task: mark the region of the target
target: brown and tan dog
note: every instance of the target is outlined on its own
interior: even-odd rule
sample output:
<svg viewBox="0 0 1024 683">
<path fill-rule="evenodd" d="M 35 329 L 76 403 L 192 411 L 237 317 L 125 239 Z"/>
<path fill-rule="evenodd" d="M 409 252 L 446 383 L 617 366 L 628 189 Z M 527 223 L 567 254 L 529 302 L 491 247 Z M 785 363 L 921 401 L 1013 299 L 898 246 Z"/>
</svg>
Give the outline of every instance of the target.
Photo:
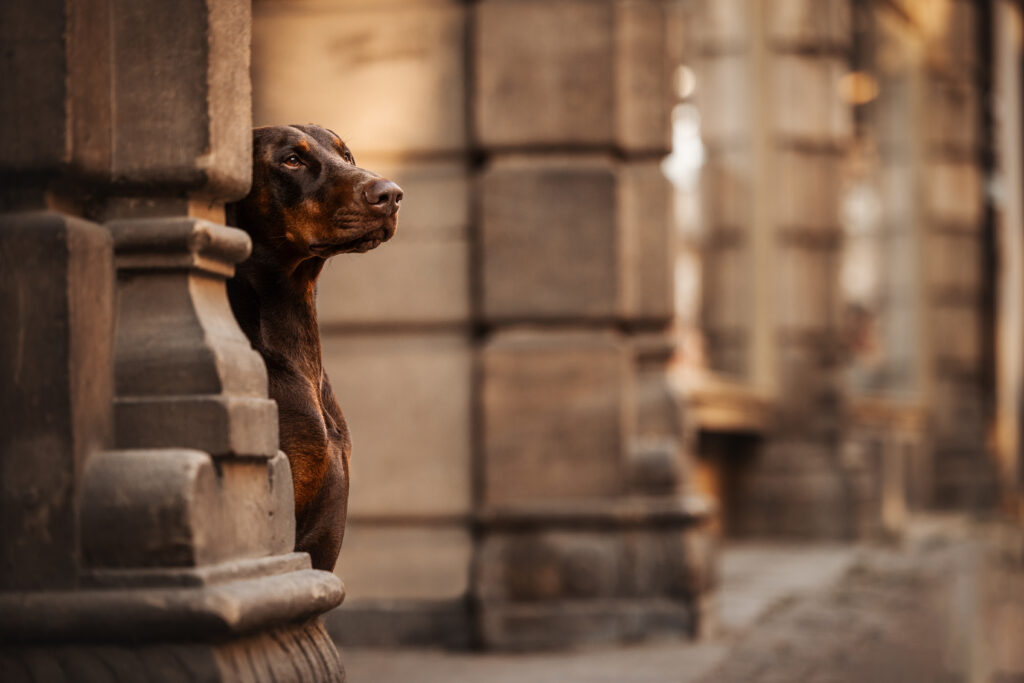
<svg viewBox="0 0 1024 683">
<path fill-rule="evenodd" d="M 268 367 L 269 393 L 279 406 L 280 446 L 290 461 L 294 487 L 296 526 L 296 550 L 310 553 L 314 568 L 332 571 L 342 543 L 347 506 L 351 444 L 347 426 L 322 366 L 321 350 L 315 305 L 316 281 L 327 258 L 340 253 L 368 251 L 394 236 L 402 190 L 394 183 L 358 167 L 349 149 L 335 133 L 315 125 L 266 127 L 254 129 L 253 185 L 249 196 L 228 207 L 229 222 L 245 230 L 253 240 L 253 252 L 228 283 L 229 300 L 239 324 Z"/>
</svg>

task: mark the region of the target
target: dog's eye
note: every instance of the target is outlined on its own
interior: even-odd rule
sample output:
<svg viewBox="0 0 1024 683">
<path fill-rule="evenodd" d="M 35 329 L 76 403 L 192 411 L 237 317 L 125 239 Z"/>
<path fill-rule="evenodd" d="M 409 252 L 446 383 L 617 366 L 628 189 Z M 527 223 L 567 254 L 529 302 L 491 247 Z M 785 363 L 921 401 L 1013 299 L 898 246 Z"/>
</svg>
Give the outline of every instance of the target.
<svg viewBox="0 0 1024 683">
<path fill-rule="evenodd" d="M 303 163 L 301 159 L 298 155 L 293 153 L 294 154 L 290 154 L 283 159 L 283 164 L 288 167 L 297 168 L 303 165 Z"/>
<path fill-rule="evenodd" d="M 354 157 L 351 153 L 352 152 L 345 151 L 343 159 L 344 157 L 345 161 L 355 166 L 355 162 Z"/>
</svg>

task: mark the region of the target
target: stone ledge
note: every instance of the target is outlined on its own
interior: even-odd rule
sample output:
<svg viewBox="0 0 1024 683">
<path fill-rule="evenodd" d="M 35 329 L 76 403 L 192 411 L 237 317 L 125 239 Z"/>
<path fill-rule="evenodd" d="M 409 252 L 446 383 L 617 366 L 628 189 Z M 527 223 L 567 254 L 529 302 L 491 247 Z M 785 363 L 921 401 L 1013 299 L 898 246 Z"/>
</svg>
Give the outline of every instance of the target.
<svg viewBox="0 0 1024 683">
<path fill-rule="evenodd" d="M 697 495 L 633 498 L 613 500 L 602 499 L 495 505 L 485 507 L 476 513 L 476 523 L 491 529 L 541 529 L 546 531 L 566 529 L 595 528 L 601 529 L 674 525 L 686 526 L 702 524 L 713 512 L 714 508 L 710 500 Z"/>
<path fill-rule="evenodd" d="M 202 271 L 227 278 L 234 274 L 234 265 L 246 259 L 251 251 L 251 240 L 244 231 L 189 217 L 132 218 L 109 221 L 106 225 L 114 237 L 116 264 L 119 271 L 181 269 Z"/>
<path fill-rule="evenodd" d="M 344 598 L 343 582 L 331 573 L 308 569 L 278 575 L 232 581 L 216 585 L 191 588 L 159 588 L 93 589 L 74 591 L 44 591 L 0 594 L 0 640 L 7 642 L 93 642 L 114 640 L 128 642 L 155 641 L 163 639 L 202 639 L 251 632 L 266 627 L 313 617 L 340 604 Z"/>
<path fill-rule="evenodd" d="M 296 571 L 309 570 L 311 566 L 310 558 L 307 553 L 294 552 L 275 556 L 238 560 L 211 566 L 176 568 L 97 569 L 86 572 L 81 579 L 85 586 L 99 588 L 130 588 L 179 586 L 186 587 L 200 587 L 281 574 Z"/>
<path fill-rule="evenodd" d="M 216 456 L 243 456 L 270 459 L 278 453 L 277 405 L 272 399 L 257 397 L 194 394 L 189 395 L 121 396 L 115 399 L 115 420 L 118 445 L 123 448 L 159 448 L 186 447 L 204 451 Z M 187 439 L 182 437 L 181 425 L 190 425 Z"/>
</svg>

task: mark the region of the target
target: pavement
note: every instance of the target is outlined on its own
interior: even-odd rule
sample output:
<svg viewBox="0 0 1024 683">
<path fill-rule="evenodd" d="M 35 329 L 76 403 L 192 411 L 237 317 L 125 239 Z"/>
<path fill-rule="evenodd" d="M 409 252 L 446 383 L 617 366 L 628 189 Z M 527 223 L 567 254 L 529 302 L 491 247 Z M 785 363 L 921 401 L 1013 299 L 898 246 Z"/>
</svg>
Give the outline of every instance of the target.
<svg viewBox="0 0 1024 683">
<path fill-rule="evenodd" d="M 765 543 L 730 543 L 723 549 L 718 607 L 718 627 L 712 636 L 700 641 L 672 639 L 559 653 L 503 654 L 415 650 L 346 649 L 343 653 L 350 683 L 434 683 L 458 681 L 472 683 L 603 683 L 608 682 L 677 683 L 1024 683 L 1024 538 L 1019 529 L 973 523 L 959 517 L 915 519 L 900 545 L 832 545 Z"/>
</svg>

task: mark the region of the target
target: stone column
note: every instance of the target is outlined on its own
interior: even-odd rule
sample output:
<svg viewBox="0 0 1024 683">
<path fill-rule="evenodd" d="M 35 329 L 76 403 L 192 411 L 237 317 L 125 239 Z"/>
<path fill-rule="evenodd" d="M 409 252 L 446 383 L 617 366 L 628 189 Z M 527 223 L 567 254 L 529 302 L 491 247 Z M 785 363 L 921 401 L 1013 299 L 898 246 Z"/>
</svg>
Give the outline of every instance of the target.
<svg viewBox="0 0 1024 683">
<path fill-rule="evenodd" d="M 4 680 L 49 680 L 59 672 L 73 680 L 339 680 L 343 674 L 337 653 L 316 617 L 344 597 L 337 577 L 310 569 L 308 556 L 291 552 L 294 532 L 292 489 L 287 460 L 277 449 L 276 408 L 266 395 L 266 372 L 231 315 L 223 283 L 251 248 L 246 234 L 223 226 L 223 203 L 246 193 L 251 165 L 248 68 L 249 5 L 239 0 L 153 4 L 98 2 L 13 3 L 4 6 L 5 77 L 18 95 L 4 100 L 2 170 L 5 188 L 2 225 L 5 318 L 14 322 L 1 354 L 13 382 L 4 389 L 4 561 L 0 578 L 0 671 Z"/>
<path fill-rule="evenodd" d="M 932 424 L 933 504 L 940 506 L 991 506 L 997 498 L 995 466 L 985 445 L 991 412 L 992 370 L 987 364 L 995 350 L 988 330 L 992 329 L 991 311 L 987 311 L 985 278 L 995 270 L 986 253 L 986 230 L 992 218 L 985 212 L 982 123 L 987 93 L 980 90 L 980 57 L 990 44 L 978 45 L 978 5 L 968 0 L 940 0 L 933 9 L 938 20 L 924 25 L 925 52 L 920 66 L 922 94 L 919 116 L 923 122 L 918 138 L 922 203 L 922 316 L 924 332 L 924 388 L 930 400 Z"/>
<path fill-rule="evenodd" d="M 842 239 L 839 210 L 842 162 L 852 135 L 851 109 L 840 97 L 839 80 L 849 70 L 850 10 L 847 0 L 774 1 L 770 0 L 703 0 L 693 30 L 698 70 L 698 102 L 708 155 L 704 179 L 707 240 L 704 305 L 711 367 L 771 396 L 776 409 L 760 455 L 740 484 L 733 532 L 835 537 L 857 535 L 863 530 L 870 488 L 863 465 L 842 455 L 844 397 L 841 379 L 839 268 Z"/>
<path fill-rule="evenodd" d="M 667 328 L 672 316 L 670 189 L 658 166 L 670 145 L 670 4 L 659 0 L 537 1 L 484 0 L 476 6 L 472 29 L 474 87 L 472 105 L 475 142 L 483 161 L 478 180 L 478 318 L 483 337 L 479 366 L 479 460 L 476 498 L 480 539 L 476 554 L 473 595 L 478 608 L 478 636 L 485 648 L 526 649 L 641 637 L 656 632 L 689 632 L 700 628 L 712 554 L 702 501 L 688 494 L 680 414 L 664 377 L 671 351 Z"/>
</svg>

